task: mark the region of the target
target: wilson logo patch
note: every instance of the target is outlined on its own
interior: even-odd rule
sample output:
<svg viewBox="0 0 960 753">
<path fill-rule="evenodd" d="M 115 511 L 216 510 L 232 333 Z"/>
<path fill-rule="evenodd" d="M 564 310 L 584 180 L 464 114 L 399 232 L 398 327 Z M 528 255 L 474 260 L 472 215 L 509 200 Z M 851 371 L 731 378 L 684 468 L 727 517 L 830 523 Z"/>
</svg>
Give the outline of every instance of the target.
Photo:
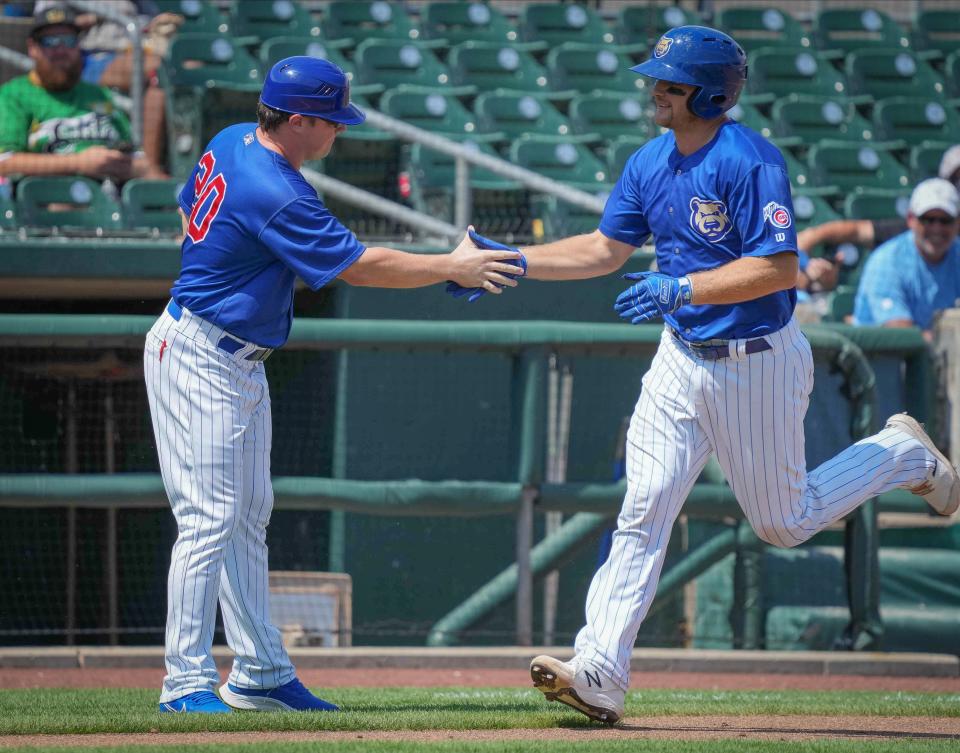
<svg viewBox="0 0 960 753">
<path fill-rule="evenodd" d="M 785 207 L 775 202 L 770 202 L 764 207 L 763 214 L 763 218 L 776 228 L 783 229 L 790 227 L 792 220 L 790 213 Z"/>
<path fill-rule="evenodd" d="M 698 233 L 710 242 L 717 242 L 723 239 L 732 229 L 732 223 L 728 216 L 725 204 L 720 201 L 704 199 L 699 197 L 692 197 L 690 201 L 690 226 Z"/>
</svg>

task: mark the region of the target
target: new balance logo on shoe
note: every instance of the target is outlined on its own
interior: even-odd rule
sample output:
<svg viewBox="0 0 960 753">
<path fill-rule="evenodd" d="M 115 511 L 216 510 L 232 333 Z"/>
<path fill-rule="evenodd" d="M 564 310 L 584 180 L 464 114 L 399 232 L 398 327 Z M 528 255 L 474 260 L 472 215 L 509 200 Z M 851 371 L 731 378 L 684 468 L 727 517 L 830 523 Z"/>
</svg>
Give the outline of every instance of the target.
<svg viewBox="0 0 960 753">
<path fill-rule="evenodd" d="M 585 669 L 583 673 L 587 680 L 587 686 L 588 688 L 595 684 L 599 688 L 603 688 L 598 672 L 594 672 L 592 673 L 586 670 Z"/>
</svg>

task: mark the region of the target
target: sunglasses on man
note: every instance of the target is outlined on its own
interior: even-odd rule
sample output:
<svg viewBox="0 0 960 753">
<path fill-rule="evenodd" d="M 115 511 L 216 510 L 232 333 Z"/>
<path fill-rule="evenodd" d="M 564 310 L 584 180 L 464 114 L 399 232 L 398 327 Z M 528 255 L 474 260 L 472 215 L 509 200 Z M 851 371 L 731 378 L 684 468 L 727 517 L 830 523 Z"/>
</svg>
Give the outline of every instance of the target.
<svg viewBox="0 0 960 753">
<path fill-rule="evenodd" d="M 66 33 L 68 34 L 51 34 L 38 37 L 36 41 L 39 46 L 45 49 L 52 49 L 60 47 L 72 48 L 76 48 L 79 42 L 78 35 Z"/>
<path fill-rule="evenodd" d="M 923 216 L 918 217 L 919 222 L 925 226 L 937 224 L 944 226 L 950 226 L 957 222 L 956 218 L 923 215 Z"/>
</svg>

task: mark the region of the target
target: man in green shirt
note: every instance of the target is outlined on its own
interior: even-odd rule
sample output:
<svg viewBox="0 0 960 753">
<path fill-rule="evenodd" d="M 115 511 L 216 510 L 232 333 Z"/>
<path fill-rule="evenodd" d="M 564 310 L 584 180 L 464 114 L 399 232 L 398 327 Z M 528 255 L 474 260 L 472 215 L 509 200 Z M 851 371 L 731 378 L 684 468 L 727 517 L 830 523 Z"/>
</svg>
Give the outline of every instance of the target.
<svg viewBox="0 0 960 753">
<path fill-rule="evenodd" d="M 109 90 L 80 80 L 83 64 L 74 12 L 68 5 L 49 6 L 35 16 L 35 24 L 27 43 L 29 55 L 35 63 L 34 70 L 0 87 L 0 175 L 32 175 L 79 174 L 121 182 L 136 177 L 165 177 L 162 170 L 141 155 L 131 155 L 131 132 L 128 118 L 114 103 Z"/>
</svg>

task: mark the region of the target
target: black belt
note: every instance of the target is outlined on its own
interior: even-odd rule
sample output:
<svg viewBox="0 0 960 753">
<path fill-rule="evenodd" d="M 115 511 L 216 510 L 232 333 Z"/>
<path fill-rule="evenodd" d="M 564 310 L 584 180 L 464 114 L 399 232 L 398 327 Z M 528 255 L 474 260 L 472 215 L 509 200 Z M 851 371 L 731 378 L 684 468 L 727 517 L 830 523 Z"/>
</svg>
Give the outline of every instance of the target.
<svg viewBox="0 0 960 753">
<path fill-rule="evenodd" d="M 229 354 L 233 355 L 238 351 L 248 346 L 250 344 L 228 334 L 224 334 L 217 343 L 217 347 Z M 273 349 L 256 347 L 250 352 L 243 356 L 243 360 L 254 361 L 265 361 L 273 351 Z M 179 321 L 182 315 L 182 307 L 171 299 L 167 307 L 167 311 L 174 320 Z"/>
<path fill-rule="evenodd" d="M 684 340 L 675 330 L 670 329 L 671 334 L 678 343 L 692 354 L 704 360 L 718 360 L 731 356 L 729 342 L 709 344 L 695 343 Z M 771 350 L 773 346 L 764 338 L 756 338 L 745 341 L 744 354 L 751 354 Z"/>
</svg>

